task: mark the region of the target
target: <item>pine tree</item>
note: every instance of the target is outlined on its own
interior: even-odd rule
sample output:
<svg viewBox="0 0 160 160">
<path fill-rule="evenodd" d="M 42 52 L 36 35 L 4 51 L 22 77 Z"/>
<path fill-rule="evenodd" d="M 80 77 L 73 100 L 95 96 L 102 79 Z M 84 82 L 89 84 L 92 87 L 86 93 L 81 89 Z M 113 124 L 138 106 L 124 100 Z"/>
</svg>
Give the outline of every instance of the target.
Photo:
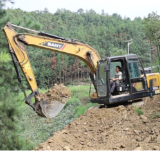
<svg viewBox="0 0 160 160">
<path fill-rule="evenodd" d="M 160 28 L 159 30 L 160 22 L 160 15 L 156 14 L 158 13 L 153 12 L 149 14 L 148 13 L 148 17 L 144 19 L 144 23 L 145 27 L 144 30 L 146 35 L 150 42 L 150 45 L 156 46 L 157 54 L 153 55 L 157 57 L 156 59 L 158 63 L 159 66 L 160 64 Z"/>
<path fill-rule="evenodd" d="M 10 62 L 6 62 L 7 53 L 1 53 L 1 56 L 5 57 L 5 59 L 1 58 L 0 61 L 0 150 L 17 150 L 28 149 L 32 149 L 32 145 L 31 147 L 30 144 L 26 143 L 27 142 L 18 135 L 24 131 L 22 130 L 19 122 L 20 118 L 21 117 L 23 112 L 22 111 L 23 107 L 22 105 L 23 99 L 19 97 L 19 89 L 18 91 L 19 86 L 18 82 L 17 82 L 14 70 L 11 68 L 13 68 L 10 64 Z"/>
<path fill-rule="evenodd" d="M 58 9 L 56 13 L 53 14 L 44 9 L 44 11 L 26 12 L 19 9 L 7 9 L 7 13 L 11 19 L 11 23 L 18 24 L 18 20 L 21 22 L 22 26 L 27 27 L 26 24 L 28 24 L 25 17 L 41 24 L 42 28 L 41 30 L 48 33 L 71 39 L 77 39 L 81 40 L 85 42 L 97 50 L 102 58 L 110 56 L 118 55 L 127 54 L 127 43 L 124 42 L 129 39 L 133 39 L 133 43 L 130 47 L 130 53 L 136 54 L 141 57 L 144 63 L 144 66 L 148 67 L 150 64 L 150 57 L 149 46 L 148 42 L 144 38 L 145 34 L 143 30 L 144 25 L 142 22 L 144 21 L 140 18 L 135 18 L 132 22 L 129 17 L 123 18 L 117 14 L 109 15 L 104 11 L 102 11 L 102 14 L 97 14 L 94 10 L 85 11 L 82 9 L 77 10 L 77 12 L 72 12 L 65 9 Z M 53 77 L 53 70 L 51 66 L 49 71 L 46 77 L 41 84 L 39 82 L 39 88 L 45 87 L 44 83 L 48 82 L 48 76 L 53 78 L 52 80 L 56 83 L 63 82 L 64 75 L 62 70 L 64 70 L 61 63 L 61 59 L 62 55 L 58 53 L 55 53 L 57 61 L 54 71 L 57 75 Z M 28 52 L 30 56 L 31 61 L 34 59 L 33 63 L 31 62 L 32 66 L 36 70 L 35 74 L 38 80 L 39 76 L 40 75 L 44 77 L 46 65 L 44 68 L 43 73 L 38 73 L 43 71 L 39 69 L 37 71 L 36 68 L 40 68 L 42 64 L 38 63 L 38 57 L 36 53 L 40 53 L 37 48 L 29 47 Z M 75 57 L 69 56 L 64 56 L 64 63 L 68 69 L 72 67 L 76 60 Z M 49 51 L 43 50 L 43 55 L 47 58 L 51 58 L 52 52 L 49 56 Z M 77 77 L 76 72 L 72 71 L 73 73 L 72 78 Z M 71 71 L 65 71 L 65 77 L 68 78 L 66 73 Z M 29 53 L 34 53 L 32 55 Z M 71 80 L 68 81 L 71 82 Z"/>
<path fill-rule="evenodd" d="M 22 100 L 21 98 L 20 100 L 18 87 L 19 85 L 16 79 L 15 72 L 12 67 L 11 64 L 10 59 L 11 61 L 10 55 L 5 52 L 1 50 L 0 57 L 0 150 L 15 150 L 28 149 L 32 146 L 23 139 L 21 139 L 19 135 L 22 131 L 22 130 L 19 124 L 19 119 L 22 115 Z M 6 14 L 2 7 L 3 7 L 6 1 L 2 0 L 0 0 L 0 15 L 2 18 L 0 22 L 0 27 L 5 22 L 6 18 Z M 4 49 L 2 50 L 8 50 L 5 47 L 7 43 L 4 37 L 3 39 L 4 35 L 0 34 L 1 35 L 0 40 L 0 47 Z"/>
<path fill-rule="evenodd" d="M 3 9 L 4 5 L 5 7 L 5 2 L 8 0 L 0 0 L 0 18 L 1 16 L 0 21 L 0 50 L 3 51 L 4 51 L 4 48 L 7 44 L 5 40 L 5 36 L 2 29 L 3 29 L 4 26 L 7 21 L 9 21 L 9 18 L 7 17 L 6 10 Z"/>
</svg>

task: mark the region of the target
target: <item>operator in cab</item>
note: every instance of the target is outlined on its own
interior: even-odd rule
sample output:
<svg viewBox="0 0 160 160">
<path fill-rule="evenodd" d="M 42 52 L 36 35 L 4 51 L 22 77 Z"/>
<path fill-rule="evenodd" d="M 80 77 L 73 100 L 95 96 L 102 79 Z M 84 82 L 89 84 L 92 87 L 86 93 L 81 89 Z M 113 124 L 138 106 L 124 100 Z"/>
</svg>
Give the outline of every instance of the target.
<svg viewBox="0 0 160 160">
<path fill-rule="evenodd" d="M 115 71 L 118 73 L 115 74 L 115 78 L 109 79 L 113 81 L 110 82 L 110 87 L 111 91 L 110 89 L 112 95 L 113 91 L 114 92 L 116 84 L 119 84 L 119 81 L 122 80 L 122 72 L 120 70 L 120 66 L 116 66 L 116 67 Z"/>
</svg>

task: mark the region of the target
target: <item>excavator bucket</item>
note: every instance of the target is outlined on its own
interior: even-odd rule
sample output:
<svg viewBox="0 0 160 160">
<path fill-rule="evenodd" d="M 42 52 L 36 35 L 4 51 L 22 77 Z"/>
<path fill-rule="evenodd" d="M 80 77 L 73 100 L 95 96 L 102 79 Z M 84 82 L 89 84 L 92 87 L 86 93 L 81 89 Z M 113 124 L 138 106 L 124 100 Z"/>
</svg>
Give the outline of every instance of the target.
<svg viewBox="0 0 160 160">
<path fill-rule="evenodd" d="M 53 118 L 58 115 L 65 105 L 67 103 L 68 99 L 69 98 L 64 98 L 63 100 L 63 104 L 61 101 L 51 101 L 49 102 L 46 100 L 41 101 L 39 105 L 41 112 L 40 114 L 42 114 L 40 115 L 48 118 Z"/>
<path fill-rule="evenodd" d="M 41 116 L 49 118 L 53 118 L 58 115 L 58 114 L 63 108 L 71 96 L 69 89 L 62 84 L 59 85 L 55 84 L 48 92 L 44 93 L 39 93 L 39 94 L 35 96 L 36 100 L 36 102 L 33 107 L 36 112 Z"/>
</svg>

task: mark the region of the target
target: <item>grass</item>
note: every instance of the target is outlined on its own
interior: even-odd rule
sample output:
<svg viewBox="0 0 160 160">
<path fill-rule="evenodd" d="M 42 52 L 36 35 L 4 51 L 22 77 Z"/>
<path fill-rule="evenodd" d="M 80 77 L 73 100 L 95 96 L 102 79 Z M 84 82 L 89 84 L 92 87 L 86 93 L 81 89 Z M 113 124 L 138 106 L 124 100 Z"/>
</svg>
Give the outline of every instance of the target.
<svg viewBox="0 0 160 160">
<path fill-rule="evenodd" d="M 137 107 L 134 108 L 134 110 L 139 114 L 137 115 L 142 115 L 143 113 L 142 109 Z"/>
<path fill-rule="evenodd" d="M 160 112 L 153 112 L 151 115 L 151 119 L 160 118 Z"/>
<path fill-rule="evenodd" d="M 73 105 L 78 106 L 81 104 L 79 99 L 75 97 L 71 97 L 73 98 L 70 98 L 64 107 L 64 109 L 68 107 L 69 105 Z"/>
<path fill-rule="evenodd" d="M 96 105 L 98 104 L 94 104 L 89 101 L 90 97 L 89 99 L 89 92 L 90 86 L 88 85 L 81 85 L 77 86 L 68 86 L 69 89 L 71 93 L 72 97 L 65 106 L 66 107 L 70 104 L 76 104 L 77 107 L 75 108 L 76 112 L 77 117 L 78 116 L 84 114 L 87 109 L 92 106 Z"/>
<path fill-rule="evenodd" d="M 75 108 L 76 112 L 77 117 L 78 116 L 84 114 L 85 112 L 88 108 L 85 106 L 79 106 Z"/>
<path fill-rule="evenodd" d="M 71 93 L 71 97 L 64 107 L 62 111 L 54 118 L 50 119 L 49 123 L 46 123 L 46 118 L 40 117 L 35 113 L 31 107 L 26 105 L 24 96 L 22 92 L 17 96 L 24 101 L 22 103 L 23 109 L 22 114 L 23 114 L 22 118 L 18 120 L 21 122 L 21 127 L 25 130 L 19 136 L 26 139 L 27 137 L 27 143 L 33 144 L 33 148 L 32 149 L 39 145 L 41 143 L 45 141 L 56 131 L 60 130 L 68 124 L 70 123 L 76 118 L 80 115 L 84 114 L 85 111 L 90 107 L 95 105 L 97 105 L 92 103 L 88 100 L 90 99 L 89 94 L 89 90 L 90 86 L 88 85 L 81 85 L 76 86 L 67 86 L 69 89 Z M 39 88 L 39 92 L 43 93 L 47 91 L 48 90 L 40 89 Z M 28 90 L 27 89 L 26 93 L 28 97 L 32 91 Z M 31 102 L 34 103 L 34 98 L 32 98 Z M 29 148 L 22 148 L 25 149 L 31 149 Z"/>
<path fill-rule="evenodd" d="M 79 98 L 81 101 L 82 98 L 87 97 L 89 98 L 89 87 L 90 89 L 89 85 L 82 85 L 84 86 L 80 85 L 82 86 L 68 86 L 66 87 L 70 90 L 72 97 L 73 97 Z"/>
</svg>

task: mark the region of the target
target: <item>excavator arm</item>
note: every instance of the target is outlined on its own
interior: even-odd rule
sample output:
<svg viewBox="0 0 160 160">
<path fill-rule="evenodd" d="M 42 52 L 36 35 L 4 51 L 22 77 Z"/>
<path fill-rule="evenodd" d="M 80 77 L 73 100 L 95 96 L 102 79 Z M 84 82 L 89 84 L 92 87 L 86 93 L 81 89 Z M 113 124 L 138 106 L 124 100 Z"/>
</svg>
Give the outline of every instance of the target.
<svg viewBox="0 0 160 160">
<path fill-rule="evenodd" d="M 34 110 L 38 112 L 38 109 L 36 109 L 35 105 L 34 105 L 30 103 L 30 99 L 34 96 L 38 95 L 38 89 L 34 74 L 26 51 L 26 45 L 36 47 L 53 51 L 68 55 L 70 55 L 78 58 L 85 62 L 88 66 L 90 68 L 92 77 L 96 72 L 97 65 L 97 61 L 101 59 L 97 51 L 85 43 L 80 42 L 77 40 L 71 39 L 67 39 L 53 35 L 38 31 L 32 30 L 18 26 L 8 23 L 7 23 L 3 29 L 7 40 L 9 45 L 9 50 L 11 54 L 17 73 L 19 82 L 21 83 L 21 78 L 18 71 L 17 64 L 18 62 L 29 84 L 32 91 L 31 95 L 26 99 L 26 103 L 30 105 Z M 15 27 L 38 34 L 38 35 L 26 33 L 18 33 L 12 28 Z M 93 83 L 93 77 L 92 79 L 91 77 L 92 81 Z"/>
</svg>

